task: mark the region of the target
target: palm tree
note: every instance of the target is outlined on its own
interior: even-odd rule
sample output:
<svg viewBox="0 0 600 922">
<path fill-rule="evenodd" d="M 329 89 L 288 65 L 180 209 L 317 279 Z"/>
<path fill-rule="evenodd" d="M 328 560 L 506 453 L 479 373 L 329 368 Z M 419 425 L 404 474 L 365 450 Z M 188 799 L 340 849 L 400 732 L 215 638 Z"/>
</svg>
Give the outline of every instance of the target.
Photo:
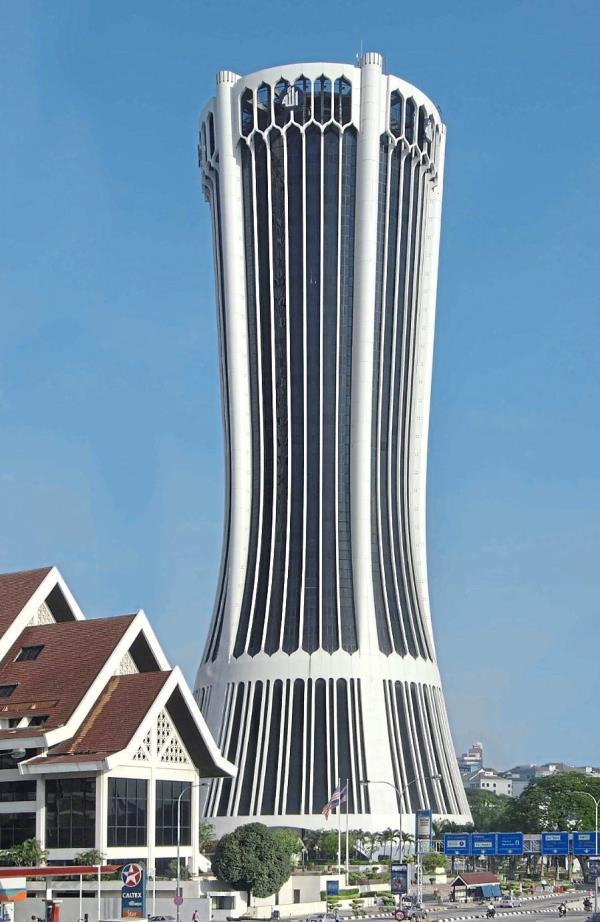
<svg viewBox="0 0 600 922">
<path fill-rule="evenodd" d="M 385 848 L 388 841 L 390 844 L 390 859 L 391 861 L 392 850 L 392 846 L 395 834 L 393 828 L 389 827 L 383 831 L 381 835 L 383 844 L 383 854 L 385 858 Z"/>
<path fill-rule="evenodd" d="M 414 841 L 414 835 L 403 831 L 402 834 L 402 843 L 401 854 L 408 850 L 404 846 L 410 846 Z"/>
</svg>

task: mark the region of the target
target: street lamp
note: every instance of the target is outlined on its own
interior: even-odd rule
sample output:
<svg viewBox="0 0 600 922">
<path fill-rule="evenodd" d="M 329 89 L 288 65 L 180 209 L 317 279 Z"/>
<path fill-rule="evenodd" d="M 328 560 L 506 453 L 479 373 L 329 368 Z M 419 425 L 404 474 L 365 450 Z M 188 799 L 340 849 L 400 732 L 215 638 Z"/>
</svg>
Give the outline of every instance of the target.
<svg viewBox="0 0 600 922">
<path fill-rule="evenodd" d="M 208 782 L 203 782 L 196 784 L 192 784 L 184 788 L 178 796 L 177 801 L 177 860 L 176 895 L 177 900 L 176 905 L 176 916 L 177 922 L 180 922 L 180 905 L 179 901 L 180 893 L 180 856 L 181 834 L 181 801 L 183 796 L 194 789 L 200 788 L 204 786 L 209 786 Z M 191 813 L 191 801 L 190 803 L 190 815 Z M 191 822 L 194 820 L 190 817 Z"/>
<path fill-rule="evenodd" d="M 401 789 L 391 782 L 387 781 L 375 781 L 367 779 L 360 781 L 360 785 L 367 786 L 370 784 L 384 784 L 393 788 L 396 792 L 398 796 L 399 816 L 399 856 L 402 861 L 402 797 L 409 787 L 419 781 L 440 780 L 442 776 L 438 773 L 427 776 L 416 776 Z M 420 856 L 417 841 L 417 900 L 420 904 L 422 900 L 422 883 L 420 869 Z"/>
<path fill-rule="evenodd" d="M 572 793 L 588 796 L 591 798 L 594 803 L 595 809 L 595 856 L 598 856 L 599 837 L 599 815 L 600 799 L 597 798 L 588 791 L 579 790 Z M 598 878 L 597 875 L 595 879 L 594 900 L 594 912 L 598 913 L 598 894 L 599 890 L 598 885 Z"/>
</svg>

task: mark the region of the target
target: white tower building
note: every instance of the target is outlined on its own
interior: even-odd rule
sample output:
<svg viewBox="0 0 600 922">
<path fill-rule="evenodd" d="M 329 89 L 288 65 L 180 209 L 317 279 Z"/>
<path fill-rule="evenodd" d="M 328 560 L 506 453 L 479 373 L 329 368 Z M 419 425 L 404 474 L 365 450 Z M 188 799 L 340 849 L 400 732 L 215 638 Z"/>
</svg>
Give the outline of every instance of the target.
<svg viewBox="0 0 600 922">
<path fill-rule="evenodd" d="M 199 151 L 205 194 L 212 208 L 227 468 L 226 516 L 222 565 L 214 614 L 196 684 L 198 702 L 226 758 L 238 765 L 238 777 L 214 781 L 204 811 L 221 834 L 248 819 L 309 829 L 323 826 L 322 809 L 339 780 L 349 779 L 348 807 L 351 827 L 378 830 L 422 807 L 457 821 L 470 817 L 450 735 L 432 635 L 426 568 L 426 462 L 445 135 L 438 109 L 420 90 L 383 72 L 381 55 L 367 52 L 358 66 L 329 63 L 300 64 L 265 70 L 243 77 L 225 70 L 217 75 L 217 92 L 202 114 Z M 366 779 L 389 784 L 359 784 Z"/>
</svg>

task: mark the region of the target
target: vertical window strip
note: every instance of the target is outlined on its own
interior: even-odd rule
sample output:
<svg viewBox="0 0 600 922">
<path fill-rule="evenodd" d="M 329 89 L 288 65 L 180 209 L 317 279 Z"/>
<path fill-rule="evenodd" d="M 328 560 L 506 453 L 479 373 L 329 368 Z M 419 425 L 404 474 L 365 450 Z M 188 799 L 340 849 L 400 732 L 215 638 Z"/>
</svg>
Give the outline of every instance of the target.
<svg viewBox="0 0 600 922">
<path fill-rule="evenodd" d="M 348 701 L 347 680 L 339 677 L 336 681 L 336 704 L 337 708 L 336 721 L 338 775 L 343 786 L 348 781 L 347 801 L 346 810 L 351 813 L 355 813 L 355 798 L 352 768 L 352 752 L 350 738 L 350 729 L 348 717 Z"/>
<path fill-rule="evenodd" d="M 361 741 L 358 729 L 357 714 L 357 699 L 356 686 L 360 680 L 351 678 L 349 684 L 349 708 L 352 745 L 353 765 L 352 769 L 354 782 L 355 796 L 355 808 L 357 813 L 364 813 L 364 806 L 363 789 L 360 782 L 364 778 L 360 758 L 360 751 Z"/>
<path fill-rule="evenodd" d="M 379 453 L 381 492 L 381 527 L 385 582 L 394 648 L 398 654 L 404 655 L 410 650 L 403 624 L 407 603 L 402 582 L 397 573 L 398 559 L 394 552 L 396 544 L 395 538 L 399 525 L 397 518 L 397 507 L 394 502 L 395 474 L 392 464 L 394 454 L 391 422 L 394 411 L 390 404 L 390 395 L 394 365 L 394 346 L 398 327 L 397 294 L 398 272 L 398 254 L 404 243 L 401 233 L 400 210 L 404 197 L 402 179 L 403 153 L 401 145 L 396 145 L 391 156 L 390 175 L 389 215 L 387 245 L 383 329 L 384 341 L 381 398 L 381 440 Z"/>
<path fill-rule="evenodd" d="M 246 744 L 246 749 L 243 760 L 243 768 L 240 764 L 242 780 L 240 794 L 235 815 L 242 816 L 249 816 L 253 789 L 255 783 L 261 710 L 262 703 L 263 685 L 262 681 L 257 681 L 254 685 L 254 691 L 248 724 Z"/>
<path fill-rule="evenodd" d="M 322 580 L 321 603 L 321 647 L 330 653 L 339 648 L 337 582 L 336 461 L 336 416 L 337 404 L 336 369 L 337 365 L 338 233 L 339 136 L 337 128 L 327 127 L 323 135 L 323 216 L 322 317 L 322 403 L 321 412 L 322 434 L 322 467 L 321 500 L 322 525 L 321 538 L 321 570 Z"/>
<path fill-rule="evenodd" d="M 249 364 L 248 370 L 251 411 L 251 453 L 252 465 L 250 531 L 248 546 L 247 564 L 243 597 L 234 649 L 234 656 L 239 657 L 245 652 L 248 639 L 248 631 L 255 585 L 260 511 L 260 434 L 261 430 L 259 384 L 259 360 L 257 336 L 257 317 L 254 226 L 253 179 L 252 153 L 250 147 L 242 141 L 241 145 L 242 165 L 242 190 L 243 202 L 247 316 Z"/>
<path fill-rule="evenodd" d="M 434 783 L 431 779 L 431 775 L 434 771 L 434 767 L 430 757 L 430 751 L 427 745 L 425 730 L 425 716 L 420 693 L 420 686 L 413 682 L 411 685 L 411 696 L 422 768 L 422 774 L 425 779 L 421 782 L 425 789 L 427 794 L 427 801 L 426 806 L 437 812 L 437 800 L 436 793 L 434 789 Z"/>
<path fill-rule="evenodd" d="M 435 722 L 431 704 L 431 690 L 429 686 L 423 685 L 421 690 L 426 716 L 425 726 L 434 767 L 433 772 L 440 775 L 440 779 L 434 783 L 436 791 L 436 812 L 444 814 L 449 812 L 446 790 L 446 783 L 443 759 L 440 753 L 438 737 L 436 733 Z"/>
<path fill-rule="evenodd" d="M 306 701 L 305 738 L 304 761 L 304 813 L 309 814 L 313 811 L 313 782 L 314 776 L 313 769 L 314 747 L 315 728 L 314 715 L 314 685 L 313 680 L 309 678 L 307 682 Z"/>
<path fill-rule="evenodd" d="M 267 150 L 265 142 L 260 135 L 254 135 L 256 178 L 256 208 L 258 244 L 258 278 L 262 383 L 263 441 L 262 480 L 262 523 L 260 543 L 260 555 L 256 596 L 250 631 L 249 654 L 255 656 L 261 649 L 265 621 L 270 569 L 273 516 L 274 466 L 273 391 L 272 381 L 273 371 L 273 360 L 271 340 L 271 288 L 269 222 L 269 183 Z"/>
<path fill-rule="evenodd" d="M 409 520 L 409 507 L 408 498 L 409 482 L 408 478 L 410 419 L 412 400 L 412 377 L 414 358 L 417 300 L 415 296 L 417 289 L 416 281 L 419 269 L 420 247 L 420 230 L 423 213 L 421 193 L 422 189 L 422 170 L 418 163 L 415 163 L 412 196 L 412 206 L 410 250 L 410 264 L 406 300 L 407 320 L 404 346 L 402 403 L 400 449 L 397 473 L 397 477 L 400 484 L 400 518 L 403 541 L 404 563 L 407 581 L 411 631 L 414 637 L 418 655 L 426 658 L 428 653 L 422 629 L 422 619 L 415 586 Z"/>
<path fill-rule="evenodd" d="M 411 813 L 411 807 L 409 797 L 410 793 L 410 789 L 408 785 L 409 775 L 409 767 L 407 761 L 404 756 L 403 739 L 403 728 L 400 719 L 399 701 L 400 700 L 396 686 L 401 688 L 402 683 L 396 682 L 395 684 L 390 680 L 389 686 L 391 713 L 394 732 L 394 737 L 396 750 L 398 761 L 398 769 L 400 777 L 400 789 L 404 791 L 402 796 L 403 812 Z"/>
<path fill-rule="evenodd" d="M 270 724 L 271 692 L 271 680 L 266 680 L 264 684 L 264 693 L 262 697 L 262 704 L 260 710 L 260 717 L 258 735 L 258 744 L 254 772 L 254 782 L 252 786 L 250 809 L 250 813 L 253 815 L 260 812 L 260 806 L 262 799 L 262 794 L 264 779 L 267 744 L 267 734 Z"/>
<path fill-rule="evenodd" d="M 290 384 L 290 414 L 291 434 L 290 455 L 291 477 L 289 532 L 289 547 L 287 593 L 283 639 L 283 648 L 286 653 L 293 652 L 299 648 L 300 612 L 303 564 L 304 472 L 304 317 L 303 295 L 304 287 L 303 269 L 304 265 L 303 248 L 303 142 L 301 132 L 292 126 L 286 135 L 287 151 L 288 238 L 289 266 Z"/>
<path fill-rule="evenodd" d="M 296 679 L 293 684 L 292 723 L 293 731 L 290 735 L 290 750 L 286 807 L 286 813 L 296 815 L 302 813 L 301 799 L 302 791 L 304 723 L 304 680 Z"/>
<path fill-rule="evenodd" d="M 247 682 L 244 689 L 243 714 L 238 731 L 237 747 L 235 757 L 233 760 L 236 766 L 241 767 L 245 762 L 245 755 L 248 744 L 248 729 L 251 713 L 251 707 L 255 689 L 252 682 Z M 234 779 L 227 809 L 227 815 L 237 815 L 243 776 L 243 772 L 239 771 Z"/>
<path fill-rule="evenodd" d="M 395 684 L 395 693 L 400 735 L 400 746 L 405 759 L 406 783 L 406 798 L 408 802 L 408 812 L 415 812 L 420 806 L 418 793 L 415 789 L 418 772 L 414 755 L 415 749 L 410 726 L 404 684 L 398 681 Z"/>
<path fill-rule="evenodd" d="M 287 546 L 288 458 L 287 328 L 286 267 L 285 243 L 286 239 L 284 139 L 280 132 L 271 130 L 270 135 L 272 258 L 273 313 L 272 339 L 274 350 L 273 362 L 275 397 L 275 493 L 276 497 L 271 587 L 269 599 L 269 615 L 264 649 L 269 655 L 279 648 L 280 634 L 284 595 L 285 566 Z"/>
<path fill-rule="evenodd" d="M 410 525 L 410 505 L 408 499 L 411 476 L 410 444 L 413 410 L 414 383 L 416 371 L 416 353 L 420 313 L 421 283 L 424 249 L 423 239 L 427 220 L 427 191 L 429 180 L 427 171 L 421 166 L 419 172 L 419 209 L 418 236 L 415 242 L 415 253 L 413 269 L 414 285 L 411 315 L 413 319 L 411 335 L 410 365 L 407 377 L 408 386 L 407 401 L 407 421 L 405 435 L 406 448 L 404 461 L 405 469 L 404 479 L 405 489 L 406 539 L 408 551 L 409 577 L 414 606 L 414 615 L 418 631 L 421 655 L 433 659 L 433 654 L 430 635 L 421 604 L 420 596 L 416 583 L 412 542 L 412 533 Z"/>
<path fill-rule="evenodd" d="M 352 358 L 353 301 L 357 138 L 355 128 L 347 128 L 342 135 L 342 150 L 340 228 L 339 356 L 338 409 L 338 565 L 341 644 L 345 651 L 352 653 L 358 649 L 353 583 L 350 496 L 350 473 Z"/>
<path fill-rule="evenodd" d="M 415 193 L 415 172 L 410 154 L 405 156 L 402 201 L 402 220 L 400 262 L 398 277 L 398 312 L 402 304 L 401 321 L 398 325 L 401 335 L 397 335 L 395 349 L 395 363 L 394 396 L 391 434 L 392 450 L 390 469 L 393 535 L 396 560 L 401 562 L 402 609 L 409 654 L 415 658 L 419 653 L 408 592 L 408 564 L 405 534 L 403 491 L 404 483 L 400 480 L 405 447 L 406 392 L 407 388 L 406 373 L 407 354 L 410 326 L 410 310 L 411 258 L 413 237 L 412 231 L 416 217 L 418 197 Z"/>
<path fill-rule="evenodd" d="M 356 681 L 357 704 L 359 740 L 360 744 L 359 748 L 361 761 L 361 768 L 360 777 L 365 778 L 367 773 L 366 764 L 365 741 L 363 719 L 362 694 L 360 679 Z M 371 809 L 370 804 L 370 797 L 368 787 L 364 787 L 364 809 L 366 813 L 370 813 Z"/>
<path fill-rule="evenodd" d="M 312 125 L 306 131 L 306 309 L 307 338 L 306 345 L 307 372 L 306 431 L 306 485 L 307 497 L 305 518 L 306 536 L 306 557 L 304 587 L 303 649 L 313 653 L 319 646 L 319 603 L 320 581 L 319 560 L 320 556 L 319 537 L 321 481 L 320 460 L 320 423 L 321 415 L 320 370 L 321 357 L 320 352 L 320 290 L 321 286 L 320 263 L 321 242 L 320 238 L 321 216 L 321 132 Z"/>
<path fill-rule="evenodd" d="M 325 679 L 320 678 L 315 681 L 314 720 L 313 787 L 312 811 L 319 814 L 330 797 L 328 772 L 327 768 L 328 760 L 328 741 L 326 691 Z"/>
<path fill-rule="evenodd" d="M 445 706 L 441 689 L 437 688 L 434 691 L 439 725 L 442 733 L 442 737 L 445 742 L 445 751 L 448 753 L 454 753 L 454 749 L 449 727 Z M 463 813 L 468 811 L 468 805 L 462 782 L 458 770 L 456 759 L 452 759 L 449 763 L 449 775 L 452 785 L 456 802 L 459 808 L 457 812 Z"/>
<path fill-rule="evenodd" d="M 379 464 L 379 412 L 381 389 L 381 377 L 380 356 L 382 340 L 382 310 L 387 214 L 389 147 L 387 136 L 383 135 L 380 141 L 378 194 L 377 254 L 375 298 L 372 412 L 373 427 L 372 436 L 371 459 L 372 494 L 374 500 L 371 505 L 371 547 L 376 626 L 380 651 L 388 656 L 392 651 L 391 632 L 384 595 L 383 560 L 383 547 L 381 542 L 380 505 L 381 491 Z"/>
<path fill-rule="evenodd" d="M 275 814 L 276 791 L 278 772 L 279 740 L 279 734 L 281 723 L 281 716 L 283 685 L 282 680 L 276 680 L 272 687 L 272 698 L 268 737 L 268 748 L 265 769 L 265 774 L 260 813 L 264 815 L 271 815 Z"/>
<path fill-rule="evenodd" d="M 240 725 L 245 688 L 244 683 L 239 683 L 235 688 L 233 694 L 233 717 L 229 723 L 228 730 L 227 753 L 226 758 L 235 764 L 236 755 L 239 739 Z M 216 812 L 216 816 L 226 816 L 229 799 L 234 779 L 226 778 L 222 782 L 219 794 L 219 800 Z"/>
<path fill-rule="evenodd" d="M 278 802 L 278 815 L 285 814 L 285 807 L 287 800 L 287 794 L 290 759 L 289 760 L 291 738 L 294 732 L 291 725 L 292 718 L 293 688 L 291 680 L 287 679 L 285 683 L 285 700 L 284 717 L 282 723 L 281 760 L 280 765 L 280 784 Z"/>
<path fill-rule="evenodd" d="M 396 799 L 400 813 L 401 808 L 401 796 L 399 792 L 403 787 L 403 783 L 399 768 L 399 752 L 398 739 L 394 724 L 394 720 L 391 702 L 392 688 L 392 684 L 391 680 L 384 680 L 383 685 L 387 728 L 394 783 L 396 789 Z"/>
</svg>

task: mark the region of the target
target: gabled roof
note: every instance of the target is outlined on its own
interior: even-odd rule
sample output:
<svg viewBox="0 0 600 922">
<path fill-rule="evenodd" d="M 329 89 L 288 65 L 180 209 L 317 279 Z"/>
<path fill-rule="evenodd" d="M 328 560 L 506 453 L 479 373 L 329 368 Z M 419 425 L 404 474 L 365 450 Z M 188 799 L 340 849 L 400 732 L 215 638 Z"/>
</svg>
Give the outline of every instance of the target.
<svg viewBox="0 0 600 922">
<path fill-rule="evenodd" d="M 53 567 L 45 567 L 36 569 L 0 574 L 0 635 L 4 633 L 20 612 L 44 579 L 50 572 Z"/>
<path fill-rule="evenodd" d="M 70 717 L 135 618 L 135 614 L 109 618 L 63 622 L 27 627 L 16 640 L 0 663 L 0 685 L 17 685 L 10 697 L 0 698 L 0 718 L 49 716 L 43 726 L 0 730 L 0 740 L 26 738 L 45 735 L 50 730 L 64 725 Z M 37 659 L 14 662 L 23 646 L 39 646 L 43 648 Z"/>
<path fill-rule="evenodd" d="M 451 883 L 452 886 L 461 881 L 468 886 L 493 883 L 498 883 L 499 879 L 497 875 L 489 872 L 463 872 L 454 879 Z"/>
<path fill-rule="evenodd" d="M 82 757 L 99 761 L 128 747 L 136 731 L 152 706 L 158 694 L 170 676 L 172 671 L 140 673 L 112 677 L 79 730 L 74 737 L 49 750 L 48 755 L 30 760 L 29 764 L 82 761 Z"/>
</svg>

